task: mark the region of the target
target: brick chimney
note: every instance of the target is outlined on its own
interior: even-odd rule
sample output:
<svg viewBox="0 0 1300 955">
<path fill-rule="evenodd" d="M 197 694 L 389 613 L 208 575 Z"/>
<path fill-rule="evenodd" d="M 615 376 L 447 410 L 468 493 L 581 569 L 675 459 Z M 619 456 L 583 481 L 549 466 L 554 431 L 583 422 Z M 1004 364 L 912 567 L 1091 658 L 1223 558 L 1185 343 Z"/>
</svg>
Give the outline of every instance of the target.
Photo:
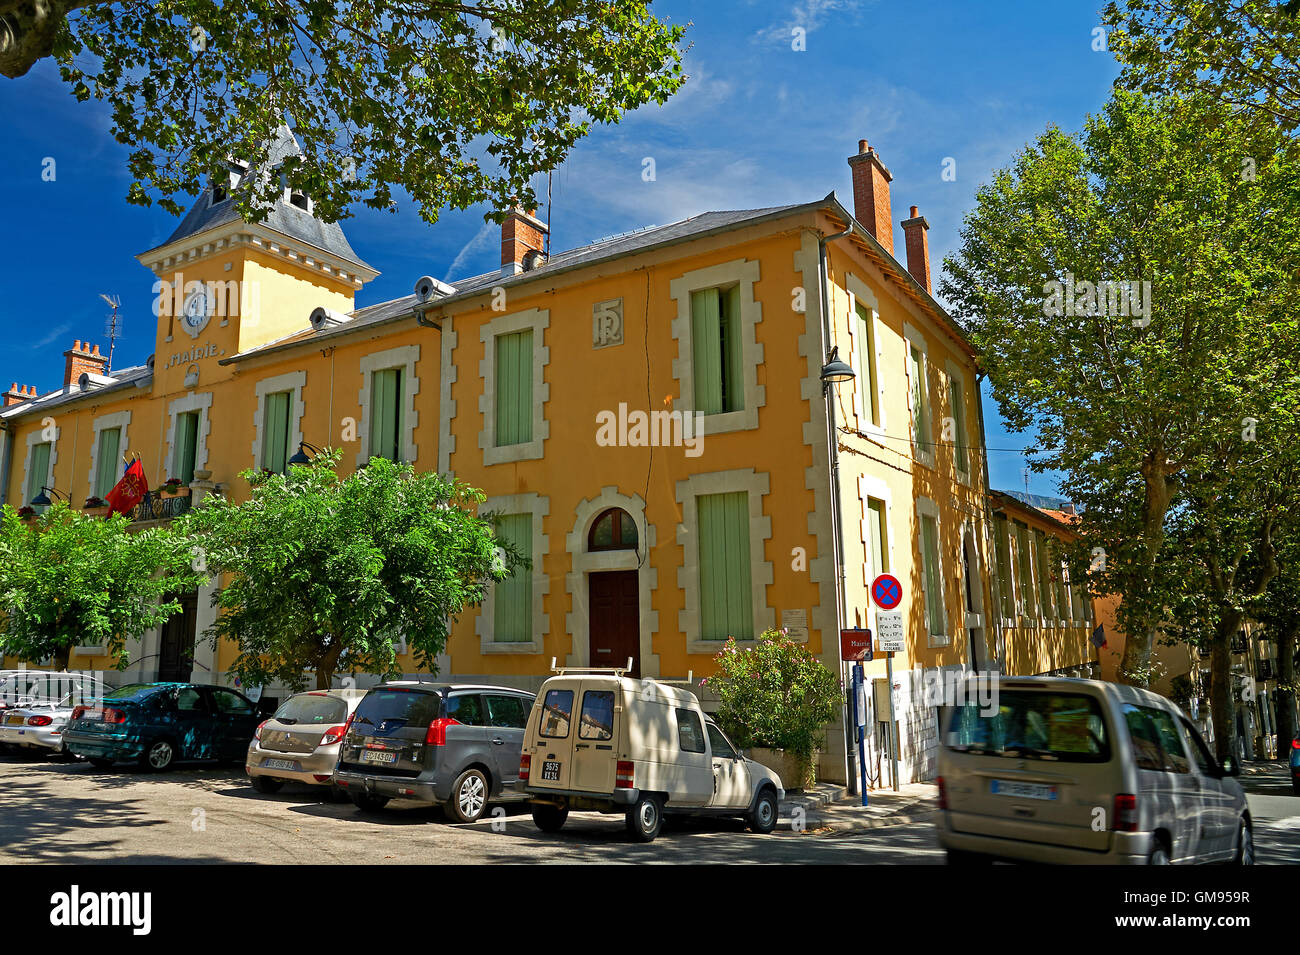
<svg viewBox="0 0 1300 955">
<path fill-rule="evenodd" d="M 9 390 L 3 394 L 3 408 L 30 400 L 27 391 L 28 386 L 19 386 L 15 381 Z"/>
<path fill-rule="evenodd" d="M 508 275 L 523 271 L 543 253 L 548 226 L 535 217 L 536 210 L 526 211 L 516 205 L 507 215 L 502 225 L 502 272 Z M 538 253 L 530 257 L 530 253 Z"/>
<path fill-rule="evenodd" d="M 65 368 L 65 376 L 63 384 L 65 388 L 78 381 L 83 372 L 99 375 L 104 375 L 107 358 L 100 353 L 99 345 L 95 345 L 92 350 L 89 343 L 84 343 L 80 340 L 76 340 L 74 348 L 64 353 L 66 361 Z"/>
<path fill-rule="evenodd" d="M 880 159 L 879 154 L 870 147 L 867 140 L 859 140 L 859 153 L 847 159 L 852 171 L 854 204 L 854 216 L 892 256 L 893 252 L 893 234 L 889 184 L 893 177 Z"/>
<path fill-rule="evenodd" d="M 901 221 L 905 237 L 906 255 L 906 262 L 908 270 L 925 289 L 927 293 L 931 292 L 931 282 L 930 261 L 928 249 L 928 221 L 918 214 L 918 207 L 914 205 L 910 207 L 911 218 Z"/>
</svg>

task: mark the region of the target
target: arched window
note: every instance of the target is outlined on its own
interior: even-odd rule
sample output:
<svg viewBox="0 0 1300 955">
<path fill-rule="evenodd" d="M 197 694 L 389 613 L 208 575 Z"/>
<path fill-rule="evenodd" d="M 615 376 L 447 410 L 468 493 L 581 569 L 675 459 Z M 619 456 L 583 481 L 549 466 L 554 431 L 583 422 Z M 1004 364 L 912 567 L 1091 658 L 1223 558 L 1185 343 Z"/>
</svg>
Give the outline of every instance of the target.
<svg viewBox="0 0 1300 955">
<path fill-rule="evenodd" d="M 589 551 L 602 551 L 626 549 L 636 549 L 638 541 L 637 529 L 633 518 L 626 512 L 618 508 L 610 508 L 602 513 L 597 519 L 589 532 L 588 547 Z"/>
</svg>

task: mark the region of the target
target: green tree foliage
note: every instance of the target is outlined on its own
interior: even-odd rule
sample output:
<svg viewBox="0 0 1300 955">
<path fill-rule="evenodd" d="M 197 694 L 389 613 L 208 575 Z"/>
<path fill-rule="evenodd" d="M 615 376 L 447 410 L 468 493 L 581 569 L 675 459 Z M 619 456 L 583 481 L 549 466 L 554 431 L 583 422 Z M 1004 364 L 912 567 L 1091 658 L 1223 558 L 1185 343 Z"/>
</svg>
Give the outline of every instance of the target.
<svg viewBox="0 0 1300 955">
<path fill-rule="evenodd" d="M 841 697 L 839 677 L 820 663 L 804 644 L 793 641 L 782 631 L 766 631 L 753 647 L 740 647 L 730 638 L 715 658 L 718 672 L 704 683 L 721 697 L 717 722 L 737 745 L 743 748 L 755 746 L 789 750 L 807 767 L 821 742 L 824 726 L 834 718 Z"/>
<path fill-rule="evenodd" d="M 1273 122 L 1290 134 L 1300 125 L 1300 0 L 1125 0 L 1109 3 L 1103 13 L 1104 23 L 1113 28 L 1107 43 L 1126 66 L 1120 80 L 1131 88 L 1148 93 L 1206 93 L 1235 108 L 1243 108 Z"/>
<path fill-rule="evenodd" d="M 474 512 L 484 495 L 460 483 L 379 458 L 344 479 L 335 474 L 340 452 L 328 451 L 307 466 L 291 466 L 288 475 L 245 471 L 252 495 L 240 503 L 214 495 L 177 521 L 184 533 L 192 534 L 210 572 L 222 575 L 223 585 L 213 599 L 220 612 L 206 635 L 215 643 L 222 637 L 233 641 L 240 652 L 230 669 L 248 686 L 278 682 L 297 690 L 306 686 L 306 673 L 315 672 L 317 688 L 328 688 L 337 672 L 392 673 L 396 668 L 395 642 L 403 636 L 420 669 L 437 673 L 436 657 L 445 647 L 450 622 L 468 605 L 481 601 L 492 581 L 504 579 L 521 561 L 515 552 L 499 546 L 489 519 Z"/>
<path fill-rule="evenodd" d="M 1169 600 L 1186 583 L 1179 568 L 1164 558 L 1169 516 L 1188 480 L 1223 473 L 1214 449 L 1241 443 L 1248 417 L 1265 423 L 1281 382 L 1299 338 L 1295 319 L 1297 207 L 1294 167 L 1283 159 L 1277 130 L 1248 123 L 1220 104 L 1171 98 L 1152 102 L 1120 89 L 1077 138 L 1051 127 L 979 191 L 976 207 L 966 218 L 959 250 L 947 259 L 940 292 L 962 315 L 990 377 L 1000 410 L 1012 429 L 1038 435 L 1030 467 L 1064 472 L 1061 491 L 1081 508 L 1081 536 L 1073 561 L 1096 593 L 1122 594 L 1118 620 L 1127 637 L 1121 676 L 1144 686 L 1151 678 L 1151 648 Z M 1142 307 L 1119 313 L 1115 299 L 1089 301 L 1084 283 L 1138 283 Z M 1076 284 L 1075 309 L 1064 307 L 1055 282 Z M 1241 157 L 1255 160 L 1247 175 Z"/>
<path fill-rule="evenodd" d="M 88 2 L 84 0 L 0 0 L 0 76 L 20 77 L 40 58 L 53 55 L 77 99 L 104 99 L 112 109 L 112 136 L 131 150 L 129 201 L 147 206 L 157 192 L 164 207 L 179 215 L 178 194 L 196 194 L 207 176 L 224 174 L 233 155 L 264 171 L 278 165 L 269 152 L 287 115 L 305 151 L 278 166 L 290 188 L 313 198 L 315 214 L 330 222 L 344 217 L 352 203 L 390 209 L 398 187 L 413 196 L 425 221 L 435 222 L 440 210 L 490 202 L 499 213 L 516 201 L 535 208 L 530 177 L 556 168 L 594 123 L 613 123 L 642 104 L 665 101 L 685 81 L 680 66 L 683 28 L 658 21 L 641 0 L 487 0 L 478 3 L 431 0 L 156 0 L 152 2 Z M 278 174 L 247 176 L 235 199 L 246 219 L 260 220 L 282 188 Z"/>
<path fill-rule="evenodd" d="M 8 504 L 0 514 L 0 646 L 4 653 L 34 663 L 51 656 L 57 669 L 66 669 L 71 649 L 79 645 L 104 646 L 122 669 L 132 662 L 124 641 L 161 625 L 181 607 L 174 595 L 192 589 L 207 578 L 194 569 L 191 549 L 185 538 L 162 527 L 131 531 L 129 519 L 121 514 L 105 519 L 86 516 L 57 501 L 45 513 L 29 521 L 20 519 Z"/>
</svg>

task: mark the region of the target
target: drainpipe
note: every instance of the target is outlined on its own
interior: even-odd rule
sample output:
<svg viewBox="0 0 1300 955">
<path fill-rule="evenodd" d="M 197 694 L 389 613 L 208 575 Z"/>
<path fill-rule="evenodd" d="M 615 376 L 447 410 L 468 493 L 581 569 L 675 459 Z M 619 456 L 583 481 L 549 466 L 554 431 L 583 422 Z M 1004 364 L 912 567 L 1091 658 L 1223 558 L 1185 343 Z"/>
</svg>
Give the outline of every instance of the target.
<svg viewBox="0 0 1300 955">
<path fill-rule="evenodd" d="M 827 403 L 831 501 L 836 565 L 836 603 L 837 623 L 834 641 L 838 645 L 839 633 L 846 625 L 847 618 L 844 543 L 842 524 L 837 436 L 834 401 L 830 393 L 830 383 L 823 383 L 822 390 Z M 820 315 L 822 322 L 821 356 L 818 367 L 825 363 L 832 336 L 829 309 L 829 281 L 826 250 L 828 242 L 852 235 L 852 228 L 830 235 L 818 234 L 818 254 L 819 260 L 818 287 Z M 852 792 L 860 775 L 856 766 L 850 766 L 849 746 L 851 729 L 847 695 L 842 698 L 841 712 L 844 740 L 842 756 L 846 785 Z M 845 668 L 841 660 L 840 675 L 844 681 Z M 857 752 L 855 747 L 853 760 L 856 764 Z"/>
<path fill-rule="evenodd" d="M 982 397 L 982 382 L 987 376 L 985 372 L 978 370 L 976 378 L 976 399 L 980 433 L 982 465 L 984 484 L 982 507 L 985 516 L 986 546 L 994 528 L 990 494 L 991 486 Z M 992 611 L 987 615 L 991 625 L 995 627 L 995 652 L 998 656 L 999 672 L 1005 667 L 1005 648 L 1001 622 L 1002 616 L 1001 596 L 991 575 L 989 579 L 989 600 L 986 606 Z M 996 564 L 999 577 L 1009 573 L 1009 568 L 1003 568 L 1000 564 L 995 540 L 989 550 L 989 558 L 985 565 L 991 567 Z"/>
</svg>

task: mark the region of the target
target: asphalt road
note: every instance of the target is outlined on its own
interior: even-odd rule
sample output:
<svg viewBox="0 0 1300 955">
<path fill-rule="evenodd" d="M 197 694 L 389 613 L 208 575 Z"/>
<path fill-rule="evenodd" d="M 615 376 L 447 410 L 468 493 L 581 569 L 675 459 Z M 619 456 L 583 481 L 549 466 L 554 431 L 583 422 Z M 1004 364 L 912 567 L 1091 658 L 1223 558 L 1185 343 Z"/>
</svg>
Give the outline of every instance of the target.
<svg viewBox="0 0 1300 955">
<path fill-rule="evenodd" d="M 156 775 L 123 766 L 102 772 L 81 761 L 0 755 L 0 863 L 462 863 L 579 862 L 674 863 L 706 862 L 942 864 L 931 823 L 923 822 L 852 833 L 753 835 L 737 821 L 697 821 L 674 825 L 648 846 L 632 842 L 619 817 L 575 813 L 561 834 L 539 833 L 521 805 L 511 804 L 500 818 L 471 825 L 449 824 L 439 810 L 397 801 L 379 815 L 363 814 L 349 803 L 331 803 L 310 787 L 290 785 L 273 797 L 255 793 L 239 769 L 195 765 Z M 1292 796 L 1284 766 L 1267 775 L 1243 777 L 1256 821 L 1256 840 L 1260 863 L 1300 863 L 1300 797 Z"/>
</svg>

